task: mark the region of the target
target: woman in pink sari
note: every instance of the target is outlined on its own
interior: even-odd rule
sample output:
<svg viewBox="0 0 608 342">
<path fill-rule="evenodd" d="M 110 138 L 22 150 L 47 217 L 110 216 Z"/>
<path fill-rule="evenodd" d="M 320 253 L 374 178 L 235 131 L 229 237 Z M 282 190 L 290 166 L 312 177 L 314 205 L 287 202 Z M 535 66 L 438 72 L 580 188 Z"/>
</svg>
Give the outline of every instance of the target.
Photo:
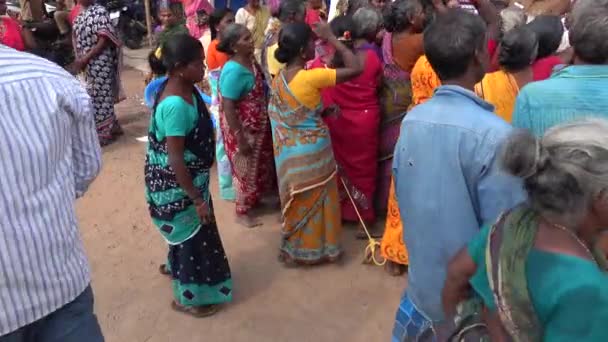
<svg viewBox="0 0 608 342">
<path fill-rule="evenodd" d="M 204 23 L 200 23 L 199 17 L 199 13 L 204 12 L 206 17 L 207 17 L 213 13 L 214 7 L 206 0 L 183 0 L 184 11 L 186 16 L 186 25 L 191 36 L 197 39 L 201 39 L 208 29 L 208 18 Z"/>
<path fill-rule="evenodd" d="M 347 16 L 337 17 L 331 24 L 333 32 L 346 44 L 350 44 L 355 50 L 358 58 L 365 68 L 362 74 L 352 80 L 326 90 L 322 94 L 325 108 L 339 108 L 338 115 L 325 118 L 329 128 L 334 154 L 339 167 L 341 198 L 342 220 L 350 222 L 359 222 L 358 216 L 350 199 L 344 190 L 345 184 L 355 202 L 359 212 L 366 223 L 373 223 L 376 218 L 373 202 L 376 185 L 380 113 L 378 89 L 382 73 L 382 63 L 376 52 L 372 49 L 363 46 L 374 40 L 381 23 L 381 17 L 375 10 L 363 8 L 359 10 L 351 19 Z M 336 54 L 331 64 L 333 68 L 341 66 L 342 62 Z M 322 60 L 318 59 L 314 66 L 323 66 Z M 357 237 L 366 237 L 361 230 Z"/>
</svg>

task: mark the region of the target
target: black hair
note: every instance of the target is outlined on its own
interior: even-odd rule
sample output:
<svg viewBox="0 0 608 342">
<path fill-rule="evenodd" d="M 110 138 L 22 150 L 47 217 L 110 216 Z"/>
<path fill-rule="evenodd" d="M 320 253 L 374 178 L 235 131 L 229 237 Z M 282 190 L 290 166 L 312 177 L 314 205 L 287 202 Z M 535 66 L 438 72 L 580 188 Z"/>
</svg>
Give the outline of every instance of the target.
<svg viewBox="0 0 608 342">
<path fill-rule="evenodd" d="M 232 13 L 232 10 L 229 8 L 218 8 L 213 11 L 209 18 L 209 25 L 211 36 L 211 40 L 213 40 L 218 37 L 218 32 L 219 34 L 217 27 L 224 18 L 227 15 Z"/>
<path fill-rule="evenodd" d="M 306 1 L 302 0 L 281 0 L 278 10 L 277 16 L 280 21 L 284 22 L 291 16 L 304 13 L 306 9 Z"/>
<path fill-rule="evenodd" d="M 188 34 L 177 34 L 161 46 L 161 57 L 160 59 L 156 57 L 155 51 L 153 51 L 149 54 L 148 59 L 151 69 L 154 74 L 161 75 L 171 71 L 176 68 L 180 67 L 202 58 L 201 54 L 202 46 L 199 41 Z"/>
<path fill-rule="evenodd" d="M 346 14 L 351 16 L 355 14 L 358 9 L 365 7 L 370 7 L 371 5 L 369 0 L 349 0 L 348 3 L 348 7 L 346 11 Z"/>
<path fill-rule="evenodd" d="M 281 63 L 286 63 L 290 62 L 299 55 L 308 44 L 313 35 L 311 28 L 305 23 L 292 23 L 284 26 L 279 33 L 278 42 L 278 47 L 275 52 L 275 58 Z"/>
<path fill-rule="evenodd" d="M 350 15 L 344 15 L 334 18 L 330 23 L 330 27 L 334 35 L 339 38 L 344 36 L 345 32 L 349 31 L 352 34 L 355 25 Z M 341 54 L 335 53 L 331 62 L 333 68 L 339 68 L 345 66 Z M 352 39 L 350 40 L 343 40 L 342 43 L 349 48 L 353 49 L 353 43 Z"/>
<path fill-rule="evenodd" d="M 383 17 L 384 19 L 384 27 L 389 32 L 402 32 L 409 28 L 411 24 L 410 21 L 417 11 L 424 12 L 424 7 L 420 1 L 421 0 L 396 0 L 388 5 L 385 9 Z"/>
<path fill-rule="evenodd" d="M 560 18 L 558 16 L 542 15 L 537 17 L 531 22 L 526 25 L 530 30 L 536 34 L 538 41 L 538 53 L 537 60 L 551 55 L 556 52 L 560 45 L 564 31 L 564 28 Z"/>
<path fill-rule="evenodd" d="M 461 76 L 465 74 L 469 65 L 477 52 L 482 49 L 486 49 L 486 25 L 480 17 L 464 10 L 458 9 L 449 9 L 446 13 L 438 14 L 434 20 L 425 31 L 423 37 L 425 53 L 432 67 L 442 81 L 453 79 Z"/>
<path fill-rule="evenodd" d="M 229 55 L 234 55 L 234 46 L 238 41 L 240 39 L 241 35 L 247 28 L 240 24 L 233 23 L 227 26 L 222 33 L 222 36 L 217 46 L 217 50 L 221 52 L 225 53 Z"/>
<path fill-rule="evenodd" d="M 498 56 L 500 66 L 504 69 L 510 72 L 516 72 L 528 67 L 533 63 L 537 53 L 538 47 L 538 40 L 534 32 L 525 26 L 511 29 L 511 30 L 505 33 L 500 43 L 499 55 Z"/>
</svg>

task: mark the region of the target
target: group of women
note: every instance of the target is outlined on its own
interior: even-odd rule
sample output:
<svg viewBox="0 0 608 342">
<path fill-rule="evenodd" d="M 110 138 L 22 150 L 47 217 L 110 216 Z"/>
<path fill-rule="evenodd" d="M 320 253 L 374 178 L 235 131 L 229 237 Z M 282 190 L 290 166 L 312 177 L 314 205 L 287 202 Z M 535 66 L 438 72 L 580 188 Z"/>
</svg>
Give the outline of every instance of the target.
<svg viewBox="0 0 608 342">
<path fill-rule="evenodd" d="M 434 16 L 452 6 L 460 6 L 459 2 L 397 0 L 389 4 L 353 1 L 345 14 L 337 17 L 327 26 L 317 5 L 297 0 L 283 0 L 273 11 L 274 19 L 267 18 L 266 9 L 256 0 L 252 0 L 235 15 L 228 9 L 216 9 L 208 19 L 211 38 L 205 52 L 195 39 L 182 32 L 176 33 L 160 45 L 154 60 L 168 77 L 165 88 L 160 92 L 151 122 L 149 151 L 146 166 L 146 183 L 151 216 L 170 246 L 168 263 L 160 269 L 174 279 L 175 309 L 201 315 L 214 311 L 217 304 L 229 300 L 231 293 L 230 273 L 215 224 L 209 192 L 209 152 L 217 156 L 221 198 L 235 202 L 237 223 L 249 228 L 261 225 L 257 216 L 263 206 L 280 206 L 282 228 L 279 260 L 287 266 L 308 265 L 337 260 L 341 254 L 340 241 L 343 221 L 372 225 L 378 216 L 388 214 L 381 248 L 391 274 L 403 274 L 409 260 L 402 236 L 403 229 L 391 179 L 392 153 L 399 135 L 400 122 L 408 109 L 427 100 L 441 83 L 424 55 L 422 32 Z M 488 49 L 493 61 L 488 74 L 476 87 L 478 95 L 495 105 L 497 114 L 509 122 L 517 91 L 527 83 L 548 77 L 554 67 L 567 62 L 568 50 L 557 52 L 565 30 L 562 20 L 555 16 L 540 16 L 531 20 L 521 8 L 509 7 L 500 12 L 488 1 L 477 1 L 475 10 L 487 21 L 490 34 Z M 194 84 L 201 81 L 201 55 L 205 56 L 212 95 L 211 113 L 200 102 Z M 201 240 L 215 252 L 221 276 L 204 267 L 209 262 L 196 247 Z M 215 135 L 210 135 L 209 124 L 215 125 Z M 215 299 L 200 302 L 189 297 Z"/>
</svg>

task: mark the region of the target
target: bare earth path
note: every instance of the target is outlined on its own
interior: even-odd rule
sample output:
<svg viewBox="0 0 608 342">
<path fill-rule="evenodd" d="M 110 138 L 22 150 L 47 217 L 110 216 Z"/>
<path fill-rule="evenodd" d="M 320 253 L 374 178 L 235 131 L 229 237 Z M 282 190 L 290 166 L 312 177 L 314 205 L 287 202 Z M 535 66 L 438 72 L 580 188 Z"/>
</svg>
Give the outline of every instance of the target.
<svg viewBox="0 0 608 342">
<path fill-rule="evenodd" d="M 321 342 L 346 341 L 379 342 L 389 341 L 396 308 L 402 291 L 406 285 L 406 277 L 391 278 L 380 268 L 360 264 L 365 243 L 354 240 L 352 230 L 344 231 L 346 258 L 341 264 L 305 269 L 284 269 L 277 261 L 279 228 L 275 215 L 264 216 L 264 226 L 250 231 L 233 224 L 233 204 L 222 201 L 215 195 L 216 216 L 235 282 L 234 301 L 212 318 L 194 319 L 170 310 L 171 293 L 169 280 L 158 274 L 157 267 L 167 257 L 164 242 L 151 225 L 144 199 L 143 170 L 145 144 L 134 139 L 146 134 L 149 116 L 140 101 L 143 88 L 141 72 L 127 69 L 123 75 L 129 99 L 118 106 L 120 120 L 126 133 L 118 142 L 104 150 L 104 169 L 86 196 L 77 203 L 82 233 L 93 270 L 93 285 L 96 296 L 96 308 L 107 342 L 185 342 L 204 341 Z M 217 194 L 216 180 L 213 184 L 213 195 Z"/>
</svg>

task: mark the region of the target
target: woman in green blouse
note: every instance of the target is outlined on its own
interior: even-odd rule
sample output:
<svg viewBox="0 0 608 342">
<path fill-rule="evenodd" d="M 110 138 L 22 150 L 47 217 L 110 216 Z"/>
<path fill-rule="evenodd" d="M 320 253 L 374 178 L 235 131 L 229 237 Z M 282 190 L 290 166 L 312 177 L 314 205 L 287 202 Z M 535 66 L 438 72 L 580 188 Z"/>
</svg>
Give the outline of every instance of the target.
<svg viewBox="0 0 608 342">
<path fill-rule="evenodd" d="M 492 341 L 512 340 L 517 341 L 578 341 L 595 342 L 608 341 L 608 276 L 606 272 L 605 252 L 595 247 L 599 237 L 608 227 L 608 121 L 586 120 L 554 127 L 538 140 L 527 132 L 518 132 L 507 142 L 503 156 L 503 165 L 507 172 L 522 178 L 530 201 L 502 215 L 495 224 L 486 226 L 466 248 L 460 251 L 450 264 L 443 294 L 443 301 L 446 315 L 453 315 L 458 304 L 468 297 L 470 288 L 485 304 L 485 318 Z"/>
</svg>

